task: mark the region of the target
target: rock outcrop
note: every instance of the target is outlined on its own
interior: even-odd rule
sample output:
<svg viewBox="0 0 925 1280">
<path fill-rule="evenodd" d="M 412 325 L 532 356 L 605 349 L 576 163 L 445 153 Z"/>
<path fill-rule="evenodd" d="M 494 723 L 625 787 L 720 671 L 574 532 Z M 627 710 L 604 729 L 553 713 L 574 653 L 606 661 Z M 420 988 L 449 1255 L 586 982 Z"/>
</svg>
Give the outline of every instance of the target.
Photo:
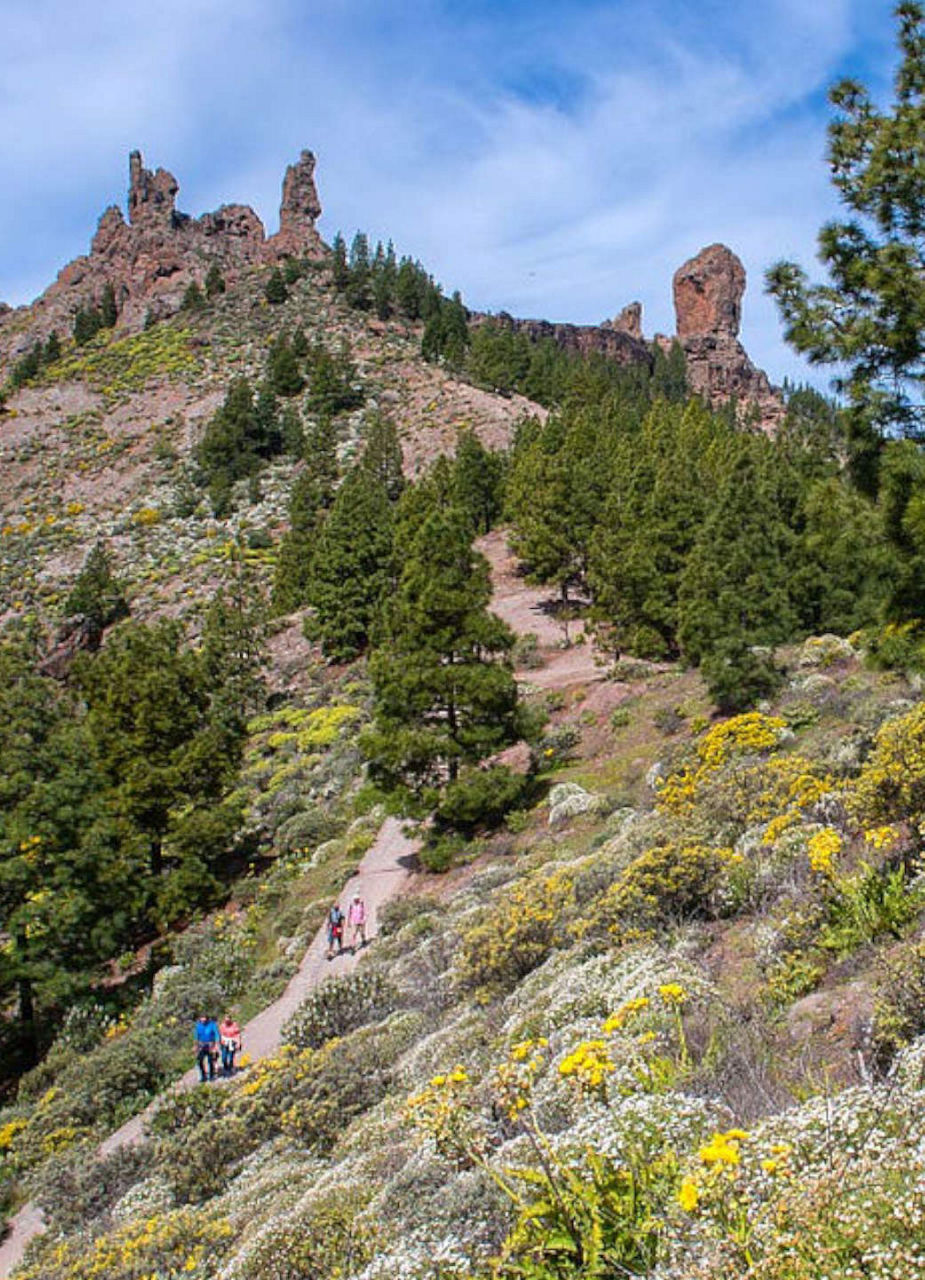
<svg viewBox="0 0 925 1280">
<path fill-rule="evenodd" d="M 741 320 L 741 305 L 746 285 L 746 274 L 741 259 L 724 245 L 713 243 L 683 265 L 674 274 L 673 287 L 677 337 L 683 343 L 686 339 L 711 336 L 737 338 Z"/>
<path fill-rule="evenodd" d="M 765 373 L 754 365 L 738 338 L 741 319 L 741 307 L 746 285 L 746 273 L 741 260 L 724 245 L 715 244 L 705 248 L 679 268 L 674 277 L 673 284 L 677 337 L 685 352 L 689 387 L 715 406 L 734 399 L 746 413 L 757 413 L 759 423 L 766 430 L 774 431 L 782 420 L 785 412 L 781 396 L 771 385 Z"/>
<path fill-rule="evenodd" d="M 621 327 L 616 320 L 597 326 L 583 326 L 564 323 L 553 323 L 543 320 L 515 318 L 504 311 L 493 315 L 482 313 L 470 313 L 470 319 L 475 325 L 491 321 L 515 332 L 524 334 L 533 341 L 551 340 L 562 349 L 582 354 L 597 352 L 619 363 L 626 364 L 651 363 L 651 354 L 648 345 L 641 337 L 641 327 L 634 333 L 630 322 Z M 624 312 L 618 320 L 623 319 Z"/>
<path fill-rule="evenodd" d="M 269 240 L 269 245 L 281 256 L 302 254 L 309 250 L 316 252 L 321 250 L 322 246 L 315 224 L 322 211 L 314 179 L 316 159 L 311 151 L 303 150 L 298 162 L 288 167 L 283 181 L 279 232 Z"/>
<path fill-rule="evenodd" d="M 56 280 L 32 306 L 29 329 L 15 339 L 23 350 L 34 338 L 44 338 L 54 329 L 68 333 L 77 309 L 97 304 L 107 283 L 113 286 L 119 310 L 119 327 L 140 328 L 149 312 L 157 317 L 176 311 L 191 281 L 201 285 L 213 262 L 230 283 L 240 271 L 254 264 L 274 262 L 288 255 L 319 258 L 325 250 L 315 224 L 322 210 L 314 180 L 315 156 L 304 150 L 298 162 L 288 168 L 284 177 L 279 231 L 268 239 L 261 219 L 248 205 L 230 204 L 196 218 L 176 210 L 179 183 L 172 173 L 160 167 L 153 172 L 145 167 L 141 152 L 133 151 L 129 159 L 128 221 L 117 206 L 111 206 L 102 213 L 88 253 L 64 267 Z M 3 354 L 13 358 L 19 353 L 15 345 Z"/>
</svg>

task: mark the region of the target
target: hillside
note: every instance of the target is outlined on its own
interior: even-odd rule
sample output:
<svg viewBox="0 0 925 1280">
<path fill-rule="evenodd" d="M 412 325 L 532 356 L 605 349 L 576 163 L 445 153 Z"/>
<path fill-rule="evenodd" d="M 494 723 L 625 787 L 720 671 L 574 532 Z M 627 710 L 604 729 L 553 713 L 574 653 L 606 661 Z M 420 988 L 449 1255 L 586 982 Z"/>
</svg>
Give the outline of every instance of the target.
<svg viewBox="0 0 925 1280">
<path fill-rule="evenodd" d="M 32 305 L 0 317 L 0 629 L 1 1193 L 17 1229 L 0 1254 L 21 1280 L 465 1280 L 648 1276 L 656 1280 L 911 1280 L 925 1269 L 925 1016 L 923 627 L 922 455 L 911 440 L 890 439 L 868 454 L 843 409 L 807 389 L 773 390 L 737 341 L 746 278 L 732 251 L 714 244 L 675 274 L 677 335 L 645 341 L 637 307 L 600 326 L 476 315 L 390 246 L 320 242 L 314 156 L 306 151 L 285 175 L 279 231 L 270 236 L 247 205 L 190 218 L 176 210 L 177 180 L 131 156 L 128 216 L 107 209 L 91 247 Z M 190 1068 L 195 1017 L 230 1010 L 246 1028 L 244 1054 L 232 1079 L 200 1088 Z M 359 884 L 368 896 L 374 933 L 370 947 L 326 961 L 324 919 Z"/>
</svg>

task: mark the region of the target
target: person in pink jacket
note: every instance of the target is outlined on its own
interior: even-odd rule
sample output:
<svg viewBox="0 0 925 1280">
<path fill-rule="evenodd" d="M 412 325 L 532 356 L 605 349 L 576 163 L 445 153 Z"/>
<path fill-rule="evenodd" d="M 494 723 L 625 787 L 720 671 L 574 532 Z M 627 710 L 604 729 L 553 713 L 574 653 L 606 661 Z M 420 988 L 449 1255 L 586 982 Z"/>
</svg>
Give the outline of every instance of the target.
<svg viewBox="0 0 925 1280">
<path fill-rule="evenodd" d="M 358 939 L 361 939 L 361 945 L 365 946 L 367 942 L 366 931 L 366 925 L 367 915 L 365 903 L 359 892 L 355 892 L 348 909 L 348 923 L 352 929 L 351 944 L 354 951 L 356 950 Z"/>
</svg>

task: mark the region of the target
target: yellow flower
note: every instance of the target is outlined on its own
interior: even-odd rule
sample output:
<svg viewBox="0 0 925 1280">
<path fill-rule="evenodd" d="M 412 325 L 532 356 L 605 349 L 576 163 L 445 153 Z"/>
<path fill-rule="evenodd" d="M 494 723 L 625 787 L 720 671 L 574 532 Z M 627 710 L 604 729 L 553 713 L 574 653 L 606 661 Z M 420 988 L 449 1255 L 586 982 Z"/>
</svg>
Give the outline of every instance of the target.
<svg viewBox="0 0 925 1280">
<path fill-rule="evenodd" d="M 602 1028 L 605 1034 L 609 1034 L 623 1027 L 630 1018 L 649 1006 L 651 1002 L 649 997 L 643 996 L 628 1000 L 606 1019 Z"/>
<path fill-rule="evenodd" d="M 740 1162 L 739 1143 L 747 1139 L 748 1135 L 745 1131 L 733 1129 L 726 1133 L 714 1133 L 710 1143 L 700 1149 L 699 1154 L 701 1160 L 706 1164 L 737 1166 Z"/>
<path fill-rule="evenodd" d="M 698 1188 L 695 1182 L 692 1178 L 684 1178 L 679 1192 L 678 1199 L 681 1206 L 686 1212 L 691 1212 L 696 1208 L 699 1201 L 699 1193 Z"/>
<path fill-rule="evenodd" d="M 777 1171 L 778 1165 L 776 1160 L 768 1158 L 761 1161 L 761 1166 L 764 1171 L 771 1175 L 772 1175 Z"/>
<path fill-rule="evenodd" d="M 658 994 L 665 1003 L 671 1005 L 680 1005 L 685 1002 L 688 997 L 684 988 L 678 983 L 669 983 L 658 986 Z"/>
<path fill-rule="evenodd" d="M 810 838 L 807 849 L 810 866 L 813 872 L 821 874 L 826 874 L 832 871 L 834 857 L 842 850 L 842 839 L 838 832 L 829 826 Z"/>
</svg>

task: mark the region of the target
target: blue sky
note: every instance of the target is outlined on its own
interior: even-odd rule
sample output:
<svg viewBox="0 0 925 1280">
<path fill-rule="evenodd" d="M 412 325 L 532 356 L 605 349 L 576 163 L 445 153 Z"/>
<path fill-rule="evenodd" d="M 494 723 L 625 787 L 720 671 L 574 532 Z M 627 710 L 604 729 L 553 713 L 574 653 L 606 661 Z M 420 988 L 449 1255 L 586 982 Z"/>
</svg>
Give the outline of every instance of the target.
<svg viewBox="0 0 925 1280">
<path fill-rule="evenodd" d="M 40 292 L 65 262 L 87 249 L 99 213 L 108 203 L 124 203 L 129 150 L 140 147 L 150 167 L 167 166 L 180 181 L 179 207 L 194 215 L 232 200 L 253 204 L 271 230 L 275 229 L 282 173 L 305 145 L 316 151 L 325 238 L 361 227 L 415 256 L 474 307 L 576 322 L 599 322 L 635 298 L 643 302 L 645 333 L 672 330 L 671 276 L 682 260 L 717 239 L 739 252 L 749 273 L 742 338 L 775 380 L 807 372 L 781 341 L 776 312 L 761 290 L 763 269 L 782 255 L 812 265 L 817 227 L 836 210 L 824 164 L 827 85 L 846 73 L 860 76 L 884 97 L 896 58 L 890 0 L 359 0 L 0 0 L 0 299 L 21 304 Z"/>
</svg>

